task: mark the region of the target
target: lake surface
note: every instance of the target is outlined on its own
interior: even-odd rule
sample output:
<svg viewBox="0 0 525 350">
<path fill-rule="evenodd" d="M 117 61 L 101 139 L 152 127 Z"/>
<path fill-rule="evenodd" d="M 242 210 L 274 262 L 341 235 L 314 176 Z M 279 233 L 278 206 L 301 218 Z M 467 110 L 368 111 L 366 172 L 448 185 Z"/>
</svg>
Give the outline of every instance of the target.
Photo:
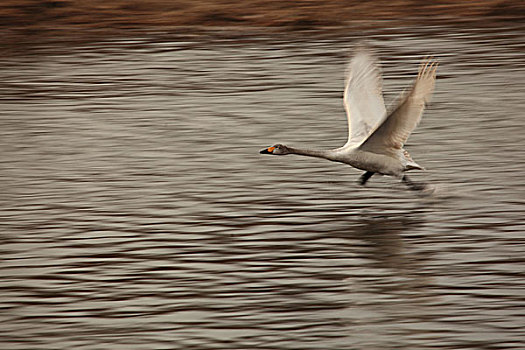
<svg viewBox="0 0 525 350">
<path fill-rule="evenodd" d="M 525 118 L 524 114 L 525 48 L 523 27 L 510 26 L 475 29 L 446 26 L 376 29 L 340 35 L 317 32 L 244 35 L 227 31 L 176 35 L 144 35 L 89 44 L 45 41 L 8 48 L 0 59 L 0 252 L 0 348 L 5 349 L 344 349 L 525 349 Z M 440 61 L 435 96 L 407 147 L 414 159 L 428 171 L 412 173 L 414 180 L 432 183 L 437 191 L 428 197 L 407 190 L 399 181 L 389 177 L 373 177 L 365 188 L 356 185 L 361 172 L 347 166 L 303 157 L 274 157 L 259 155 L 259 150 L 278 142 L 298 146 L 334 148 L 345 144 L 347 131 L 342 101 L 343 73 L 353 45 L 364 37 L 375 47 L 383 62 L 387 103 L 413 81 L 421 57 L 432 54 Z"/>
</svg>

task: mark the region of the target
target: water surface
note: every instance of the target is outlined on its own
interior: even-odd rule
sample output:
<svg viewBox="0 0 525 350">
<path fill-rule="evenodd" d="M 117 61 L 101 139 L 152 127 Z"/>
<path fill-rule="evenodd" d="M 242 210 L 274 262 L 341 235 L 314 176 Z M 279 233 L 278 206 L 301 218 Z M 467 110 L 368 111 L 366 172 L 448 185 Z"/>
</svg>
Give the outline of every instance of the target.
<svg viewBox="0 0 525 350">
<path fill-rule="evenodd" d="M 240 37 L 223 33 L 171 36 L 146 35 L 91 44 L 42 43 L 13 48 L 0 58 L 0 144 L 1 348 L 10 349 L 525 349 L 524 230 L 525 181 L 523 175 L 525 152 L 523 105 L 525 58 L 522 28 L 459 29 L 445 26 L 394 28 L 343 35 L 305 33 Z M 415 160 L 429 170 L 413 174 L 413 179 L 434 183 L 438 191 L 431 197 L 418 196 L 390 177 L 373 177 L 366 188 L 356 185 L 360 172 L 347 166 L 310 158 L 260 156 L 257 151 L 274 143 L 325 148 L 342 146 L 347 134 L 342 102 L 343 72 L 353 44 L 364 36 L 376 48 L 384 64 L 386 101 L 391 101 L 414 79 L 420 58 L 431 53 L 441 61 L 433 101 L 407 146 Z"/>
</svg>

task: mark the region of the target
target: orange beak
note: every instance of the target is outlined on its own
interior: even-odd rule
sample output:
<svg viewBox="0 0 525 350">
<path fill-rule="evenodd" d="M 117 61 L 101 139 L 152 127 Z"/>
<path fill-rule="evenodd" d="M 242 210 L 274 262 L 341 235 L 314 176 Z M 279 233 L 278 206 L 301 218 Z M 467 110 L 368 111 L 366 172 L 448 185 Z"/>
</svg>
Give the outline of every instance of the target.
<svg viewBox="0 0 525 350">
<path fill-rule="evenodd" d="M 275 147 L 270 147 L 266 149 L 260 151 L 260 154 L 272 154 L 275 149 Z"/>
</svg>

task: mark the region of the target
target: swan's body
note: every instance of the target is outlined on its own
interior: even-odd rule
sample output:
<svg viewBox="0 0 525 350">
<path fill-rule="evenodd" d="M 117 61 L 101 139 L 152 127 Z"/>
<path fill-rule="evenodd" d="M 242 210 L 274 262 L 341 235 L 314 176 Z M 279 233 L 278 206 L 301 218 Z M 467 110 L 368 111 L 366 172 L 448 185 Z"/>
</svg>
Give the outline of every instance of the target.
<svg viewBox="0 0 525 350">
<path fill-rule="evenodd" d="M 376 58 L 367 49 L 360 49 L 351 60 L 346 81 L 344 96 L 344 104 L 347 115 L 349 136 L 347 142 L 343 147 L 331 150 L 312 150 L 296 148 L 278 144 L 263 150 L 259 153 L 279 155 L 295 154 L 322 158 L 347 164 L 367 172 L 360 178 L 363 186 L 371 176 L 376 173 L 400 178 L 413 189 L 422 190 L 423 186 L 412 183 L 404 174 L 405 170 L 424 169 L 413 161 L 409 154 L 403 147 L 406 141 L 419 122 L 426 104 L 429 100 L 434 88 L 436 75 L 437 63 L 431 59 L 424 60 L 420 67 L 418 76 L 410 90 L 401 95 L 396 106 L 388 113 L 383 100 L 381 72 Z"/>
</svg>

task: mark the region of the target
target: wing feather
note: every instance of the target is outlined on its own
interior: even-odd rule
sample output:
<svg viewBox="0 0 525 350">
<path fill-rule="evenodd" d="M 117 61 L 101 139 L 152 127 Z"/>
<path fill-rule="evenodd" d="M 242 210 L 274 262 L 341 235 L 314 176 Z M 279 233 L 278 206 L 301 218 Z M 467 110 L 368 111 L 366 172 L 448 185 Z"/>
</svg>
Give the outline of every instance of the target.
<svg viewBox="0 0 525 350">
<path fill-rule="evenodd" d="M 419 69 L 418 76 L 411 89 L 401 97 L 396 107 L 368 138 L 363 142 L 360 148 L 366 150 L 376 153 L 393 154 L 402 148 L 404 144 L 421 119 L 425 106 L 430 100 L 435 84 L 437 66 L 437 62 L 431 58 L 423 61 Z"/>
<path fill-rule="evenodd" d="M 380 65 L 377 59 L 369 49 L 361 46 L 357 51 L 351 60 L 348 67 L 344 94 L 344 105 L 347 115 L 349 136 L 346 145 L 361 143 L 382 120 L 387 115 L 382 93 L 382 81 Z"/>
</svg>

